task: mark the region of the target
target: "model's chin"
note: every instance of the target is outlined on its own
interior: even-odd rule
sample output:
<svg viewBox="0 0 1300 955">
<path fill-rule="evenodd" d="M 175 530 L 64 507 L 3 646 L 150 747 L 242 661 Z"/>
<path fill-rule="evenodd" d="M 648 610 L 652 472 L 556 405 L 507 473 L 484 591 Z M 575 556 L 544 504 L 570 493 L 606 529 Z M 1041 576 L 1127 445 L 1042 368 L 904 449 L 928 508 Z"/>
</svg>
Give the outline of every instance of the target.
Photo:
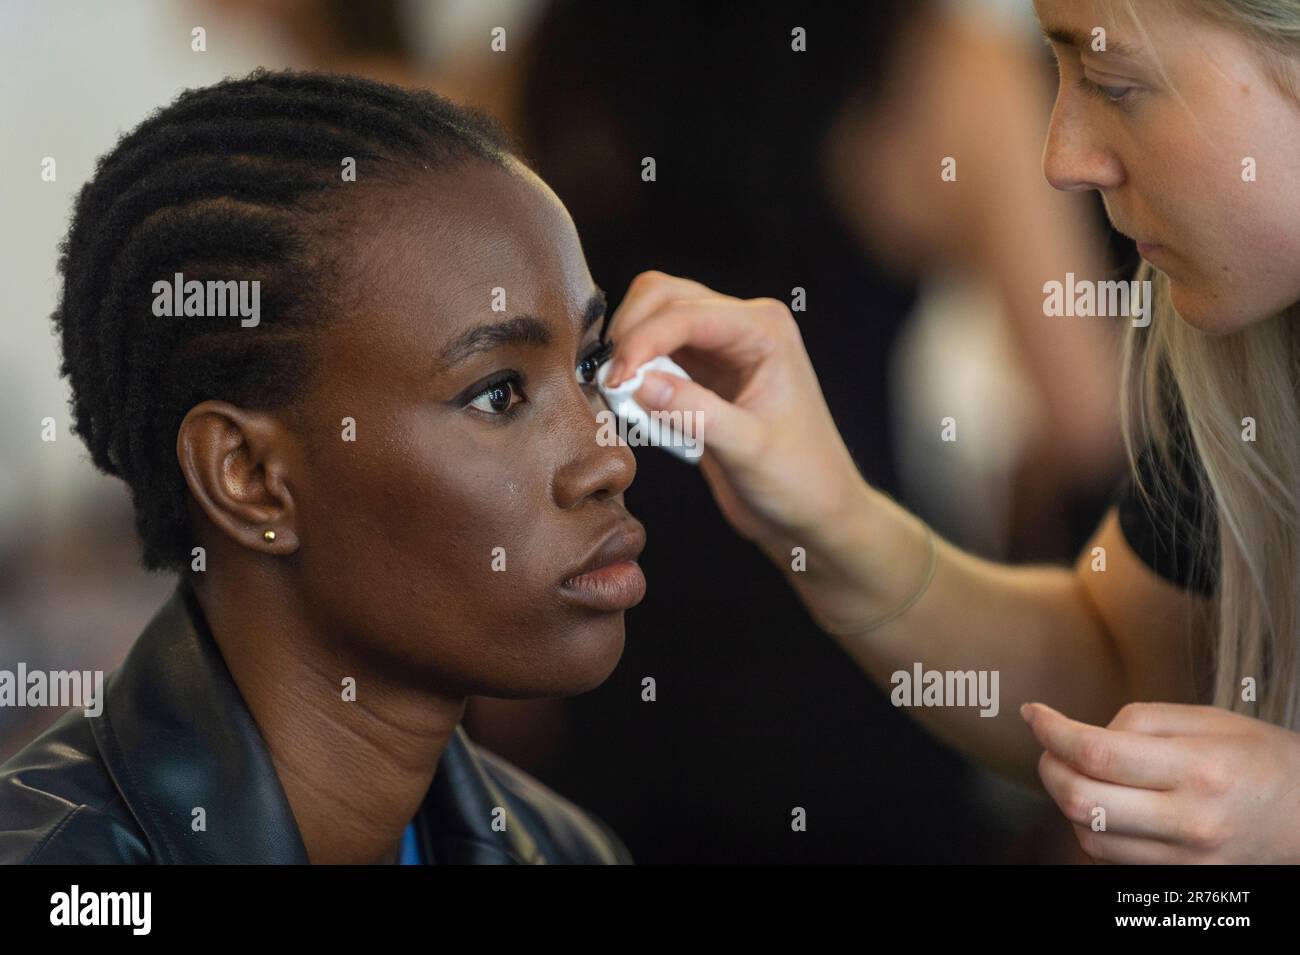
<svg viewBox="0 0 1300 955">
<path fill-rule="evenodd" d="M 566 668 L 565 679 L 567 690 L 559 695 L 569 696 L 589 692 L 604 683 L 617 667 L 625 646 L 625 628 L 624 615 L 622 611 L 588 616 L 575 622 L 570 633 L 566 637 L 566 660 L 570 665 Z"/>
<path fill-rule="evenodd" d="M 623 612 L 596 615 L 583 615 L 566 623 L 563 628 L 548 636 L 544 651 L 530 650 L 532 658 L 507 686 L 498 685 L 479 692 L 485 695 L 501 698 L 522 699 L 549 699 L 571 697 L 591 691 L 603 684 L 615 670 L 622 655 L 625 641 Z"/>
</svg>

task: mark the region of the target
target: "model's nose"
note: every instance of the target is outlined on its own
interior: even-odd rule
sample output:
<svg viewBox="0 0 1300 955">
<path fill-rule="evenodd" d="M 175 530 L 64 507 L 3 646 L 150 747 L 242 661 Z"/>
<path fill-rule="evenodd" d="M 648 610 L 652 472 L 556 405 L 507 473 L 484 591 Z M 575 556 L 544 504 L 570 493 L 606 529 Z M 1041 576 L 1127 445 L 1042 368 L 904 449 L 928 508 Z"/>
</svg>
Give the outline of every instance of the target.
<svg viewBox="0 0 1300 955">
<path fill-rule="evenodd" d="M 622 443 L 602 444 L 600 426 L 594 414 L 587 417 L 590 426 L 574 438 L 572 455 L 557 469 L 553 491 L 557 505 L 565 510 L 589 498 L 602 499 L 619 495 L 626 491 L 634 479 L 636 471 L 636 459 L 630 447 Z M 611 414 L 598 399 L 605 414 Z"/>
</svg>

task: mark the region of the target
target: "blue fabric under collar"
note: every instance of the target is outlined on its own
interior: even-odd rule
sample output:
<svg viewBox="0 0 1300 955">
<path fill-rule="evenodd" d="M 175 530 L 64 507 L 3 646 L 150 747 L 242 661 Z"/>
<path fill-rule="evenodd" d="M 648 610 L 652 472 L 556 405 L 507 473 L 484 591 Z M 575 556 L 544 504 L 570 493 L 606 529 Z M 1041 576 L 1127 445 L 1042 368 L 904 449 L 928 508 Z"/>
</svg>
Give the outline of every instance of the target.
<svg viewBox="0 0 1300 955">
<path fill-rule="evenodd" d="M 404 831 L 400 851 L 399 865 L 423 865 L 424 861 L 421 852 L 414 822 L 410 822 Z"/>
</svg>

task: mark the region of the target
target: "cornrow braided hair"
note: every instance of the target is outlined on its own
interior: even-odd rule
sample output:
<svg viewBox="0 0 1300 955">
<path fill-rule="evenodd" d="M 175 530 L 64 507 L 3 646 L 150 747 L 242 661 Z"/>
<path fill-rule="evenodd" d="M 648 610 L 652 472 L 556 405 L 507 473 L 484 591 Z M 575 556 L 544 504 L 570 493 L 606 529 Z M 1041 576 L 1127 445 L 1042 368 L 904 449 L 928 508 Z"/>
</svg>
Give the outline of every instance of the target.
<svg viewBox="0 0 1300 955">
<path fill-rule="evenodd" d="M 125 481 L 132 495 L 145 568 L 159 570 L 185 567 L 191 546 L 185 484 L 174 450 L 179 425 L 190 408 L 209 398 L 262 409 L 291 407 L 310 362 L 311 331 L 332 313 L 330 237 L 345 191 L 372 181 L 399 181 L 403 173 L 475 158 L 504 166 L 511 151 L 505 135 L 492 118 L 425 91 L 408 90 L 355 77 L 308 72 L 256 70 L 251 75 L 184 92 L 119 140 L 78 195 L 68 235 L 60 245 L 61 294 L 53 320 L 62 340 L 62 374 L 71 382 L 73 425 L 98 468 Z M 222 316 L 157 317 L 152 310 L 154 283 L 179 273 L 187 280 L 260 281 L 260 320 L 254 328 Z M 343 180 L 345 158 L 357 162 L 357 183 Z"/>
</svg>

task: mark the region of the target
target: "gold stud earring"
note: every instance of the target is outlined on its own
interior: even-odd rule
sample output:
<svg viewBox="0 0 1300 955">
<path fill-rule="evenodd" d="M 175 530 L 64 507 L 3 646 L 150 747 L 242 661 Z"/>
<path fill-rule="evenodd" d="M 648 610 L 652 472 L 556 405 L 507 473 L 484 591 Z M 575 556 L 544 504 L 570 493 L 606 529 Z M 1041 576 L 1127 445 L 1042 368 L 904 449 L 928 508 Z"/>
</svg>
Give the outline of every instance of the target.
<svg viewBox="0 0 1300 955">
<path fill-rule="evenodd" d="M 276 538 L 276 532 L 270 529 L 266 529 L 263 534 L 264 540 L 269 543 L 274 542 Z"/>
</svg>

